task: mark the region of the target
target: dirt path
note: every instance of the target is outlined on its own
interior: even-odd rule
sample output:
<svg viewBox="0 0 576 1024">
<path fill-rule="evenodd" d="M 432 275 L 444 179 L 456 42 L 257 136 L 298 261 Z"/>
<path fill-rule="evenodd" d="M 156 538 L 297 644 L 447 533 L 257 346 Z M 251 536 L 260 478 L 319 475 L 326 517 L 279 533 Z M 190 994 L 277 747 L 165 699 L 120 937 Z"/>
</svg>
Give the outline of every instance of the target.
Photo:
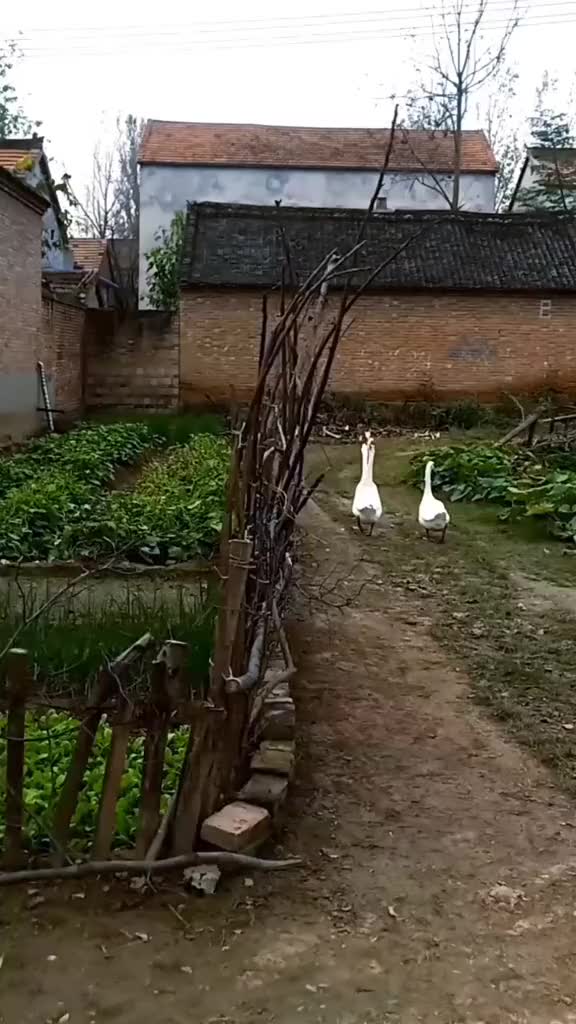
<svg viewBox="0 0 576 1024">
<path fill-rule="evenodd" d="M 0 1021 L 5 1024 L 115 1020 L 127 1024 L 295 1024 L 379 1024 L 395 1022 L 574 1024 L 576 1017 L 576 904 L 573 893 L 576 862 L 574 806 L 556 790 L 544 769 L 515 746 L 470 703 L 464 665 L 450 664 L 430 635 L 430 620 L 415 592 L 387 589 L 374 565 L 362 560 L 372 542 L 386 544 L 386 538 L 360 539 L 315 506 L 307 517 L 305 573 L 292 633 L 302 667 L 296 688 L 301 729 L 297 777 L 281 848 L 305 855 L 306 869 L 272 878 L 229 879 L 212 899 L 183 895 L 175 884 L 146 899 L 118 886 L 104 898 L 98 886 L 45 890 L 46 902 L 35 907 L 36 894 L 2 894 L 0 942 Z M 324 603 L 307 601 L 324 579 Z"/>
</svg>

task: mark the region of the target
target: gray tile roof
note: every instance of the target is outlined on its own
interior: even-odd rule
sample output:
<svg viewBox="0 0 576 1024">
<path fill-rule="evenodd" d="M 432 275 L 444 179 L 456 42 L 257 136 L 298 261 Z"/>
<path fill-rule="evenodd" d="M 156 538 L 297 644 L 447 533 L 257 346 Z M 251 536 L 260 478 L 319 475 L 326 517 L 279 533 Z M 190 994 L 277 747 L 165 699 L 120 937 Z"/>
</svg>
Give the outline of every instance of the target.
<svg viewBox="0 0 576 1024">
<path fill-rule="evenodd" d="M 382 212 L 373 215 L 367 227 L 365 245 L 358 259 L 361 265 L 375 268 L 409 241 L 403 252 L 381 272 L 370 289 L 413 289 L 512 291 L 576 291 L 576 221 L 572 217 L 556 214 L 520 215 Z M 189 204 L 181 276 L 182 287 L 239 287 L 267 289 L 280 283 L 283 251 L 279 228 L 281 224 L 290 243 L 293 267 L 301 280 L 331 251 L 343 254 L 354 245 L 364 213 L 357 210 L 294 208 L 201 203 Z"/>
</svg>

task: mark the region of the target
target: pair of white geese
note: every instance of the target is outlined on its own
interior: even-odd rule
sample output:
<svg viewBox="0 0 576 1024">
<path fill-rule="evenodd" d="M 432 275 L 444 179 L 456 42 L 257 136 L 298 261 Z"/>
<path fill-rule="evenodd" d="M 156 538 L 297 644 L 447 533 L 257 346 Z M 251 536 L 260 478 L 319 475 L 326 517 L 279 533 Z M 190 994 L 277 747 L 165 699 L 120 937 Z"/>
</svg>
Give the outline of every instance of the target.
<svg viewBox="0 0 576 1024">
<path fill-rule="evenodd" d="M 382 516 L 382 505 L 379 492 L 373 478 L 373 471 L 375 448 L 371 434 L 368 430 L 365 434 L 365 441 L 362 445 L 362 475 L 355 491 L 352 507 L 352 512 L 356 519 L 360 532 L 363 533 L 366 526 L 368 534 L 372 534 L 375 524 Z M 444 541 L 450 518 L 449 514 L 443 502 L 433 496 L 432 481 L 433 462 L 428 460 L 425 470 L 425 483 L 423 495 L 418 510 L 418 522 L 425 531 L 429 540 L 431 535 L 440 536 L 440 542 Z"/>
</svg>

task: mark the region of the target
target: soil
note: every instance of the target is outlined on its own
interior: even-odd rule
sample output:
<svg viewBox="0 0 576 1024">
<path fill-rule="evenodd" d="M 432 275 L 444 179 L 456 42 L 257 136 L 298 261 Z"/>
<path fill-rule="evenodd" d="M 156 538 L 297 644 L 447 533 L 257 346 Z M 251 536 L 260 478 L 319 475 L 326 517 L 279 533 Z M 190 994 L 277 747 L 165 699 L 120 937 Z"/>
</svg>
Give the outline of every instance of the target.
<svg viewBox="0 0 576 1024">
<path fill-rule="evenodd" d="M 304 867 L 281 874 L 226 877 L 214 897 L 185 893 L 177 879 L 165 881 L 155 893 L 139 894 L 123 883 L 44 887 L 40 892 L 3 890 L 0 911 L 0 1021 L 4 1024 L 111 1021 L 127 1024 L 313 1024 L 382 1024 L 388 1022 L 459 1024 L 574 1024 L 576 1020 L 576 819 L 573 802 L 561 793 L 546 770 L 471 703 L 466 661 L 437 642 L 432 625 L 440 612 L 412 585 L 392 585 L 371 554 L 388 543 L 383 533 L 361 538 L 321 499 L 325 507 L 311 506 L 304 524 L 302 571 L 291 634 L 300 669 L 295 688 L 299 726 L 297 775 L 274 855 L 293 852 L 304 857 Z M 450 541 L 435 556 L 450 564 Z"/>
</svg>

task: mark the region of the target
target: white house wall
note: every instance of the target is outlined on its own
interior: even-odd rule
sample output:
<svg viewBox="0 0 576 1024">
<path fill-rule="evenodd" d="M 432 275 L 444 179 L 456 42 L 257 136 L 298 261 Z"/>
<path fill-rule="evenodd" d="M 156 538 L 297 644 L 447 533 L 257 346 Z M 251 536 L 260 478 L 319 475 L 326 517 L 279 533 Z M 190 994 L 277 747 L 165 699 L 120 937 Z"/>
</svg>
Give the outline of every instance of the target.
<svg viewBox="0 0 576 1024">
<path fill-rule="evenodd" d="M 156 236 L 163 229 L 169 229 L 174 213 L 185 210 L 187 202 L 243 203 L 253 205 L 269 205 L 280 199 L 284 205 L 305 207 L 366 208 L 377 181 L 377 172 L 322 170 L 145 165 L 140 168 L 140 218 L 139 261 L 140 305 L 144 308 L 148 305 L 146 281 L 147 267 L 146 255 L 157 243 Z M 387 208 L 391 210 L 445 209 L 447 204 L 429 175 L 392 173 L 386 176 L 382 194 L 387 200 Z M 461 180 L 462 207 L 474 212 L 493 212 L 495 180 L 492 174 L 463 174 Z M 449 179 L 444 179 L 445 191 L 450 192 Z"/>
</svg>

